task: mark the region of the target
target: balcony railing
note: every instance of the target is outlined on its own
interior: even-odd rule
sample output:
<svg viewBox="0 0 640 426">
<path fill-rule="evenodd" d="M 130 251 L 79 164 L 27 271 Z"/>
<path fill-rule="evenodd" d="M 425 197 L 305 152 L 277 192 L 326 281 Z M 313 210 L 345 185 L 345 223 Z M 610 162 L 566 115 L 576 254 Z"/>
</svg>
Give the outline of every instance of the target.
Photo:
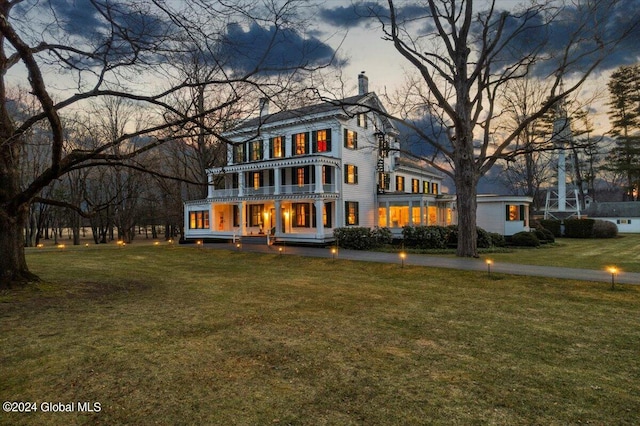
<svg viewBox="0 0 640 426">
<path fill-rule="evenodd" d="M 312 194 L 316 193 L 316 184 L 305 184 L 303 185 L 281 185 L 279 188 L 279 195 L 308 194 Z M 247 187 L 243 188 L 243 196 L 270 195 L 276 195 L 275 186 L 264 186 L 262 187 Z M 232 189 L 223 189 L 213 190 L 211 194 L 212 198 L 235 197 L 240 196 L 240 191 L 237 187 Z M 338 187 L 334 184 L 326 184 L 322 186 L 324 193 L 335 193 Z"/>
</svg>

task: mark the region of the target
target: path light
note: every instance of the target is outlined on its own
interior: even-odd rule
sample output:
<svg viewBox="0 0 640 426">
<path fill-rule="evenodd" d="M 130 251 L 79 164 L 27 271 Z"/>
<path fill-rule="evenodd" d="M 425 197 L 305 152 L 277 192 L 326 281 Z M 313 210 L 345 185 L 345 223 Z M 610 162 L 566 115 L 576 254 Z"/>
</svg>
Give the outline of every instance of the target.
<svg viewBox="0 0 640 426">
<path fill-rule="evenodd" d="M 40 243 L 35 247 L 39 248 L 43 248 L 44 246 L 44 244 L 42 243 Z"/>
<path fill-rule="evenodd" d="M 331 249 L 332 259 L 335 260 L 337 253 L 337 251 L 336 247 L 332 247 Z"/>
<path fill-rule="evenodd" d="M 236 243 L 236 248 L 239 252 L 241 248 L 241 243 L 237 242 L 239 243 Z"/>
<path fill-rule="evenodd" d="M 486 259 L 487 268 L 488 272 L 488 275 L 490 278 L 491 274 L 491 266 L 493 262 L 491 259 Z"/>
<path fill-rule="evenodd" d="M 58 244 L 56 247 L 59 249 L 63 249 L 65 248 L 65 244 Z"/>
<path fill-rule="evenodd" d="M 608 272 L 612 273 L 611 274 L 611 289 L 613 290 L 615 286 L 615 274 L 616 276 L 619 272 L 619 271 L 616 266 L 612 266 L 608 268 Z"/>
<path fill-rule="evenodd" d="M 279 247 L 278 250 L 279 254 L 281 255 L 283 252 L 283 247 Z"/>
<path fill-rule="evenodd" d="M 399 257 L 400 255 L 401 263 L 401 267 L 404 268 L 404 264 L 406 256 L 406 253 L 404 252 L 400 252 Z"/>
<path fill-rule="evenodd" d="M 202 247 L 203 242 L 201 240 L 197 240 L 196 243 L 196 244 L 198 248 Z"/>
<path fill-rule="evenodd" d="M 154 244 L 155 246 L 159 246 L 159 242 L 157 241 L 155 241 Z"/>
</svg>

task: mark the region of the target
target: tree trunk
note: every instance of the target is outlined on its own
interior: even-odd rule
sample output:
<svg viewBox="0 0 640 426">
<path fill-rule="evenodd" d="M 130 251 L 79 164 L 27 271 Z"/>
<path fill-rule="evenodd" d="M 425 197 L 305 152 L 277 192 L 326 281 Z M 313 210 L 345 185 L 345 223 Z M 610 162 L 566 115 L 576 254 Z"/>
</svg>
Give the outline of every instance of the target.
<svg viewBox="0 0 640 426">
<path fill-rule="evenodd" d="M 38 277 L 29 271 L 26 262 L 24 248 L 24 236 L 23 234 L 27 216 L 27 207 L 22 207 L 18 212 L 12 212 L 0 207 L 0 236 L 0 288 L 9 288 L 13 284 L 39 281 Z"/>
<path fill-rule="evenodd" d="M 477 241 L 476 218 L 477 202 L 476 197 L 478 176 L 473 155 L 473 146 L 465 147 L 465 144 L 460 144 L 454 156 L 455 167 L 456 202 L 458 218 L 458 235 L 457 256 L 464 257 L 478 257 L 477 248 Z"/>
</svg>

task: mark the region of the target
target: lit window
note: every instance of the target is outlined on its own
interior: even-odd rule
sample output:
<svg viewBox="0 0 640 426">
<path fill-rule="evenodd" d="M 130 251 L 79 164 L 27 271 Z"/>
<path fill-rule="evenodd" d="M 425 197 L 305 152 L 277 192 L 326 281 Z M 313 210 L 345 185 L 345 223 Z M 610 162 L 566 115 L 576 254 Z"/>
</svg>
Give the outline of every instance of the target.
<svg viewBox="0 0 640 426">
<path fill-rule="evenodd" d="M 520 221 L 524 220 L 524 205 L 507 205 L 506 208 L 506 220 L 509 221 Z"/>
<path fill-rule="evenodd" d="M 244 144 L 238 144 L 233 146 L 233 159 L 234 163 L 243 163 L 244 161 Z"/>
<path fill-rule="evenodd" d="M 361 114 L 357 114 L 357 124 L 358 126 L 363 128 L 367 128 L 367 117 L 366 113 L 359 113 Z"/>
<path fill-rule="evenodd" d="M 314 133 L 315 143 L 315 152 L 327 152 L 331 150 L 331 129 L 325 130 L 319 130 Z"/>
<path fill-rule="evenodd" d="M 430 182 L 426 181 L 424 181 L 423 184 L 423 193 L 428 194 L 430 193 Z"/>
<path fill-rule="evenodd" d="M 418 193 L 420 192 L 419 183 L 419 179 L 412 179 L 412 193 Z"/>
<path fill-rule="evenodd" d="M 261 179 L 262 175 L 261 172 L 254 172 L 253 175 L 253 185 L 254 189 L 257 189 L 261 187 Z"/>
<path fill-rule="evenodd" d="M 346 148 L 353 149 L 357 149 L 357 133 L 354 131 L 345 129 L 344 134 L 344 145 Z"/>
<path fill-rule="evenodd" d="M 293 140 L 294 149 L 295 155 L 303 155 L 307 153 L 307 140 L 306 133 L 298 133 L 300 134 L 295 134 L 292 136 Z"/>
<path fill-rule="evenodd" d="M 310 227 L 310 213 L 309 204 L 305 203 L 292 203 L 293 221 L 293 227 Z"/>
<path fill-rule="evenodd" d="M 250 144 L 250 161 L 258 161 L 263 159 L 262 141 L 252 141 Z"/>
<path fill-rule="evenodd" d="M 439 184 L 434 182 L 431 186 L 432 186 L 431 194 L 432 193 L 437 195 L 438 193 L 439 195 Z"/>
<path fill-rule="evenodd" d="M 345 173 L 345 183 L 352 184 L 357 184 L 358 182 L 358 170 L 357 166 L 348 164 L 346 164 L 345 167 L 346 168 Z"/>
<path fill-rule="evenodd" d="M 249 205 L 249 226 L 263 226 L 263 213 L 264 205 L 262 204 Z"/>
<path fill-rule="evenodd" d="M 405 187 L 404 182 L 405 184 L 405 178 L 402 176 L 396 176 L 396 191 L 403 192 L 404 192 Z"/>
<path fill-rule="evenodd" d="M 305 185 L 305 169 L 301 167 L 302 168 L 297 168 L 296 171 L 297 176 L 296 177 L 298 186 L 301 187 Z"/>
<path fill-rule="evenodd" d="M 358 202 L 345 202 L 346 225 L 358 225 L 359 221 Z"/>
<path fill-rule="evenodd" d="M 209 213 L 208 209 L 203 211 L 191 211 L 189 214 L 189 229 L 209 229 Z"/>
<path fill-rule="evenodd" d="M 277 137 L 270 138 L 270 158 L 280 158 L 284 157 L 284 139 L 281 135 Z"/>
</svg>

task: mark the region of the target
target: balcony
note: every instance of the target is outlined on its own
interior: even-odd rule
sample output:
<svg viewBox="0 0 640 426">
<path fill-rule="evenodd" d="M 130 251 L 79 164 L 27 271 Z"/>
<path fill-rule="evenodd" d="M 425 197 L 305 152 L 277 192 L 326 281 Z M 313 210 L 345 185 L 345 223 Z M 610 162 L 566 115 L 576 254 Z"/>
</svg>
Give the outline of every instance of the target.
<svg viewBox="0 0 640 426">
<path fill-rule="evenodd" d="M 309 194 L 321 193 L 316 191 L 316 184 L 305 184 L 303 185 L 282 185 L 278 187 L 280 193 L 276 194 L 276 186 L 250 187 L 244 187 L 242 193 L 242 197 L 263 196 L 288 195 Z M 233 188 L 231 189 L 223 189 L 213 190 L 210 195 L 210 198 L 228 198 L 241 197 L 239 188 Z M 337 185 L 333 184 L 323 184 L 322 189 L 323 193 L 337 193 Z"/>
</svg>

